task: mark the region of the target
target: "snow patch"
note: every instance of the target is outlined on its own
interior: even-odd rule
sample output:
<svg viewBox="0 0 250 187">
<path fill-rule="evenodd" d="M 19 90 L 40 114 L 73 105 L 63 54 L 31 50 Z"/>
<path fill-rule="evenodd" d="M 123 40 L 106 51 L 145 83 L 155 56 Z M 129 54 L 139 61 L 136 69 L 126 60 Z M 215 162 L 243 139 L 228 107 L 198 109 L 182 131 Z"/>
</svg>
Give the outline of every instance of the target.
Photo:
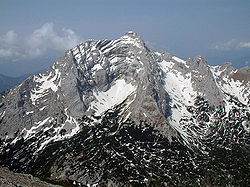
<svg viewBox="0 0 250 187">
<path fill-rule="evenodd" d="M 246 89 L 242 82 L 238 81 L 239 80 L 235 81 L 232 79 L 226 79 L 228 80 L 223 80 L 228 84 L 218 84 L 220 85 L 222 90 L 227 93 L 234 96 L 239 99 L 239 101 L 245 105 L 248 105 L 248 97 L 247 97 L 249 94 L 249 87 L 248 90 L 244 90 Z"/>
<path fill-rule="evenodd" d="M 126 56 L 125 61 L 129 64 L 133 63 L 134 60 L 131 58 L 127 57 Z"/>
<path fill-rule="evenodd" d="M 49 106 L 45 106 L 41 108 L 38 110 L 42 111 L 47 107 Z"/>
<path fill-rule="evenodd" d="M 54 136 L 46 138 L 46 140 L 42 142 L 40 146 L 37 150 L 36 153 L 41 150 L 50 142 L 54 141 L 58 141 L 71 137 L 80 131 L 80 126 L 76 119 L 70 116 L 67 111 L 67 107 L 65 110 L 66 120 L 61 126 L 54 128 L 55 134 Z M 65 135 L 60 134 L 60 133 L 62 129 L 65 129 L 70 130 L 70 133 L 65 134 Z M 50 126 L 52 127 L 47 127 L 44 129 L 42 130 L 45 132 L 54 127 Z M 72 128 L 73 127 L 75 128 Z"/>
<path fill-rule="evenodd" d="M 187 62 L 175 56 L 174 56 L 171 58 L 180 63 L 182 63 L 188 68 L 190 67 L 185 63 Z"/>
<path fill-rule="evenodd" d="M 4 119 L 3 118 L 5 114 L 5 112 L 4 110 L 1 114 L 0 112 L 0 119 Z"/>
<path fill-rule="evenodd" d="M 123 102 L 124 100 L 136 90 L 136 87 L 134 86 L 130 83 L 126 83 L 124 79 L 118 79 L 120 80 L 116 80 L 113 85 L 108 91 L 104 92 L 94 92 L 94 97 L 97 99 L 91 103 L 90 108 L 96 111 L 95 115 L 100 115 L 104 112 Z"/>
<path fill-rule="evenodd" d="M 210 66 L 210 69 L 213 74 L 214 75 L 216 76 L 214 76 L 215 78 L 219 77 L 224 70 L 219 70 L 219 66 Z"/>
<path fill-rule="evenodd" d="M 140 39 L 138 38 L 132 38 L 129 36 L 125 35 L 121 37 L 121 43 L 124 44 L 128 45 L 132 45 L 138 48 L 141 48 Z"/>
<path fill-rule="evenodd" d="M 244 104 L 244 105 L 248 105 L 249 99 L 248 99 L 250 94 L 249 90 L 249 83 L 247 83 L 248 86 L 245 86 L 243 82 L 241 82 L 238 80 L 236 81 L 228 76 L 222 76 L 223 71 L 225 71 L 225 68 L 224 70 L 220 70 L 219 66 L 210 66 L 210 69 L 213 75 L 216 82 L 217 87 L 218 87 L 225 93 L 229 94 L 238 98 L 240 102 Z"/>
<path fill-rule="evenodd" d="M 49 94 L 49 92 L 50 88 L 53 92 L 56 92 L 61 85 L 61 74 L 58 69 L 55 69 L 55 75 L 53 76 L 51 71 L 48 76 L 44 76 L 43 74 L 35 76 L 34 77 L 33 79 L 34 83 L 37 83 L 33 90 L 31 90 L 30 98 L 32 102 L 33 105 L 36 105 L 36 101 L 40 98 L 41 98 Z M 55 83 L 55 81 L 57 82 L 59 83 Z"/>
<path fill-rule="evenodd" d="M 103 69 L 101 65 L 99 64 L 95 64 L 93 68 L 92 67 L 92 71 L 97 71 Z"/>
<path fill-rule="evenodd" d="M 26 112 L 26 116 L 27 115 L 34 113 L 34 111 L 29 111 L 31 112 Z"/>
<path fill-rule="evenodd" d="M 171 103 L 170 103 L 172 110 L 172 114 L 168 119 L 170 123 L 170 125 L 174 128 L 179 132 L 186 142 L 188 142 L 189 135 L 185 131 L 180 124 L 180 120 L 184 117 L 189 117 L 192 115 L 187 111 L 186 106 L 194 105 L 194 101 L 198 94 L 198 93 L 194 91 L 192 84 L 191 77 L 191 73 L 186 74 L 184 75 L 181 73 L 173 69 L 174 63 L 175 62 L 167 62 L 164 60 L 158 64 L 161 66 L 161 67 L 165 74 L 164 82 L 165 82 L 164 88 L 169 95 L 171 99 Z"/>
<path fill-rule="evenodd" d="M 82 58 L 81 54 L 79 53 L 74 56 L 78 64 L 81 62 Z"/>
<path fill-rule="evenodd" d="M 166 71 L 169 71 L 169 69 L 173 68 L 174 64 L 172 61 L 168 61 L 164 60 L 160 63 L 160 65 L 166 73 Z"/>
<path fill-rule="evenodd" d="M 28 130 L 25 128 L 23 129 L 21 135 L 24 131 L 26 133 L 24 137 L 23 135 L 24 140 L 26 140 L 28 138 L 33 136 L 33 134 L 34 136 L 36 132 L 40 130 L 38 129 L 43 126 L 45 123 L 46 125 L 47 120 L 48 122 L 51 117 L 49 117 L 45 119 L 42 121 L 36 122 L 34 123 L 38 126 L 33 126 Z"/>
<path fill-rule="evenodd" d="M 79 53 L 79 51 L 78 47 L 76 47 L 72 49 L 73 56 L 74 55 L 75 55 Z"/>
<path fill-rule="evenodd" d="M 119 57 L 115 57 L 111 59 L 110 62 L 112 64 L 113 64 L 119 61 L 120 58 Z"/>
</svg>

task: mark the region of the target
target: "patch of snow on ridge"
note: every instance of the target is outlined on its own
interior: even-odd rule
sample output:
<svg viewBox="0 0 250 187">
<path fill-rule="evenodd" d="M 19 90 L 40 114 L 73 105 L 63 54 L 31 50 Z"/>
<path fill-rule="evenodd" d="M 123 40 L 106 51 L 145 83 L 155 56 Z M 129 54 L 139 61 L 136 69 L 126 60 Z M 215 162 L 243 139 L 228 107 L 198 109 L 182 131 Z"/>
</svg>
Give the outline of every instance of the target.
<svg viewBox="0 0 250 187">
<path fill-rule="evenodd" d="M 36 105 L 36 100 L 45 96 L 49 94 L 49 89 L 50 89 L 54 92 L 56 92 L 57 91 L 59 86 L 61 86 L 61 80 L 60 78 L 61 74 L 58 69 L 55 69 L 55 74 L 56 75 L 52 76 L 52 72 L 47 76 L 43 76 L 42 73 L 39 77 L 39 75 L 35 76 L 34 77 L 33 81 L 41 85 L 36 85 L 34 89 L 32 91 L 31 89 L 31 94 L 30 98 L 32 102 L 33 105 Z M 55 81 L 59 81 L 58 82 L 56 85 Z"/>
<path fill-rule="evenodd" d="M 236 81 L 228 76 L 222 76 L 221 73 L 226 70 L 221 70 L 220 71 L 219 66 L 210 66 L 210 69 L 213 75 L 217 85 L 223 92 L 229 94 L 238 98 L 240 102 L 244 104 L 244 105 L 248 105 L 249 100 L 248 98 L 250 94 L 249 87 L 249 83 L 246 84 L 248 84 L 248 88 L 247 86 L 244 86 L 244 84 L 238 80 Z"/>
<path fill-rule="evenodd" d="M 25 128 L 22 130 L 20 134 L 23 135 L 21 134 L 26 134 L 23 137 L 24 141 L 25 140 L 32 137 L 39 131 L 41 130 L 39 129 L 43 127 L 41 126 L 43 126 L 49 121 L 53 118 L 49 117 L 43 120 L 44 121 L 35 122 L 35 125 L 37 125 L 37 126 L 33 126 L 29 129 L 28 130 Z M 18 136 L 10 143 L 12 144 L 14 144 L 22 137 Z"/>
<path fill-rule="evenodd" d="M 29 111 L 31 112 L 26 112 L 25 115 L 28 115 L 34 113 L 34 111 Z"/>
<path fill-rule="evenodd" d="M 130 83 L 126 83 L 124 79 L 118 79 L 120 80 L 116 80 L 113 85 L 108 91 L 104 92 L 94 92 L 94 97 L 97 99 L 91 103 L 90 108 L 96 111 L 95 115 L 99 115 L 108 110 L 121 103 L 130 95 L 136 90 L 136 87 L 134 86 Z"/>
<path fill-rule="evenodd" d="M 163 69 L 163 70 L 167 71 L 174 66 L 174 63 L 170 61 L 167 61 L 163 60 L 160 64 L 160 65 Z"/>
<path fill-rule="evenodd" d="M 187 111 L 186 106 L 194 105 L 194 101 L 198 94 L 194 91 L 191 80 L 191 73 L 188 73 L 184 75 L 177 71 L 173 69 L 174 62 L 168 62 L 164 60 L 158 64 L 162 67 L 161 68 L 165 74 L 164 82 L 165 82 L 164 88 L 169 95 L 171 99 L 171 103 L 170 103 L 172 110 L 172 114 L 168 119 L 170 123 L 170 125 L 176 129 L 182 136 L 185 140 L 187 143 L 188 141 L 188 135 L 185 131 L 180 125 L 180 121 L 182 117 L 189 117 L 192 115 Z"/>
<path fill-rule="evenodd" d="M 129 44 L 135 46 L 139 48 L 141 48 L 140 41 L 140 39 L 136 38 L 134 39 L 129 36 L 125 35 L 121 37 L 121 43 L 125 44 Z"/>
<path fill-rule="evenodd" d="M 118 57 L 113 57 L 110 61 L 111 64 L 114 64 L 120 60 L 120 58 Z"/>
<path fill-rule="evenodd" d="M 225 69 L 221 70 L 219 70 L 219 66 L 209 66 L 211 71 L 216 79 L 218 77 L 222 74 L 220 73 L 222 73 L 226 70 Z"/>
<path fill-rule="evenodd" d="M 35 134 L 39 128 L 46 124 L 46 122 L 52 117 L 49 117 L 45 119 L 45 120 L 37 122 L 34 123 L 38 125 L 37 126 L 33 126 L 31 129 L 27 130 L 25 128 L 26 134 L 23 138 L 26 139 L 31 136 Z"/>
<path fill-rule="evenodd" d="M 188 68 L 190 67 L 185 63 L 187 62 L 175 56 L 174 56 L 171 58 L 180 63 L 182 63 Z"/>
<path fill-rule="evenodd" d="M 112 45 L 112 44 L 115 40 L 112 42 L 107 46 L 106 47 L 104 50 L 105 51 L 102 51 L 103 54 L 107 53 L 116 48 L 117 46 L 116 45 Z"/>
<path fill-rule="evenodd" d="M 171 69 L 173 66 L 173 62 L 166 62 L 164 59 L 160 64 L 160 65 L 165 73 L 166 76 L 164 80 L 165 82 L 165 88 L 168 93 L 170 93 L 175 101 L 184 101 L 185 106 L 186 105 L 189 105 L 194 102 L 193 101 L 197 94 L 193 89 L 191 79 L 191 73 L 185 74 L 185 76 L 183 75 L 179 72 L 172 69 Z"/>
<path fill-rule="evenodd" d="M 175 56 L 171 57 L 176 61 L 181 63 L 185 63 L 183 64 L 187 63 L 183 60 Z"/>
<path fill-rule="evenodd" d="M 0 112 L 0 120 L 3 119 L 4 115 L 5 115 L 5 111 L 4 110 L 1 114 Z"/>
<path fill-rule="evenodd" d="M 92 71 L 97 71 L 103 69 L 101 65 L 99 64 L 95 64 L 93 68 L 92 67 Z"/>
<path fill-rule="evenodd" d="M 221 85 L 220 83 L 221 88 L 224 92 L 229 93 L 229 94 L 234 96 L 238 98 L 240 102 L 246 105 L 248 105 L 247 93 L 249 96 L 249 89 L 246 94 L 245 89 L 244 84 L 239 81 L 235 81 L 232 79 L 228 79 L 226 80 L 225 80 L 227 84 L 226 84 Z"/>
<path fill-rule="evenodd" d="M 70 116 L 67 111 L 67 107 L 65 110 L 66 120 L 61 126 L 54 128 L 53 128 L 53 124 L 51 127 L 47 127 L 44 129 L 42 130 L 45 132 L 50 129 L 52 128 L 54 129 L 55 133 L 55 135 L 51 137 L 47 137 L 41 144 L 39 148 L 38 148 L 36 152 L 40 151 L 41 150 L 50 142 L 54 141 L 58 141 L 71 137 L 80 131 L 80 126 L 76 119 Z M 71 132 L 64 134 L 66 135 L 62 135 L 61 132 L 63 129 L 68 130 Z M 75 128 L 72 128 L 73 127 Z"/>
</svg>

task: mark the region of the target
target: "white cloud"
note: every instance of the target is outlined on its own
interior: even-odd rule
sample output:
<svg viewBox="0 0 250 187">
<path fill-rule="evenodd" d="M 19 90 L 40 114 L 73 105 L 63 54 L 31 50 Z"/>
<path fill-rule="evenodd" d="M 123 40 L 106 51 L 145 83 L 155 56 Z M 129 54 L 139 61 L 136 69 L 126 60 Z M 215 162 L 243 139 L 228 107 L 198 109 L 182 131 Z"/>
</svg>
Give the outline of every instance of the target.
<svg viewBox="0 0 250 187">
<path fill-rule="evenodd" d="M 6 33 L 6 34 L 1 37 L 0 38 L 0 57 L 9 58 L 13 56 L 15 56 L 19 55 L 18 48 L 17 50 L 18 42 L 18 37 L 15 31 L 11 30 Z"/>
<path fill-rule="evenodd" d="M 16 35 L 15 31 L 11 30 L 7 32 L 2 39 L 4 43 L 5 41 L 6 44 L 10 44 L 11 45 L 16 43 L 17 39 L 17 33 Z"/>
<path fill-rule="evenodd" d="M 250 48 L 250 42 L 240 42 L 239 45 L 239 47 L 244 48 Z"/>
<path fill-rule="evenodd" d="M 232 40 L 222 43 L 222 42 L 214 44 L 213 46 L 214 46 L 213 48 L 217 50 L 221 50 L 225 51 L 234 49 L 237 45 L 237 41 L 236 39 L 232 39 Z"/>
<path fill-rule="evenodd" d="M 7 49 L 1 48 L 0 51 L 0 57 L 7 58 L 15 57 L 20 55 L 20 53 L 14 49 L 12 48 L 5 48 Z"/>
<path fill-rule="evenodd" d="M 249 63 L 249 61 L 245 61 L 245 65 L 248 65 Z"/>
<path fill-rule="evenodd" d="M 231 39 L 233 40 L 230 40 L 226 42 L 222 43 L 221 41 L 221 43 L 217 43 L 213 45 L 213 49 L 225 51 L 233 50 L 243 48 L 250 48 L 250 42 L 240 42 L 240 41 L 236 39 Z"/>
<path fill-rule="evenodd" d="M 41 28 L 34 30 L 32 34 L 21 39 L 16 33 L 12 30 L 8 32 L 0 38 L 0 58 L 8 58 L 13 60 L 18 59 L 33 58 L 41 56 L 46 54 L 49 50 L 64 51 L 73 47 L 78 44 L 80 40 L 73 30 L 62 28 L 59 33 L 55 31 L 53 23 L 45 23 Z"/>
</svg>

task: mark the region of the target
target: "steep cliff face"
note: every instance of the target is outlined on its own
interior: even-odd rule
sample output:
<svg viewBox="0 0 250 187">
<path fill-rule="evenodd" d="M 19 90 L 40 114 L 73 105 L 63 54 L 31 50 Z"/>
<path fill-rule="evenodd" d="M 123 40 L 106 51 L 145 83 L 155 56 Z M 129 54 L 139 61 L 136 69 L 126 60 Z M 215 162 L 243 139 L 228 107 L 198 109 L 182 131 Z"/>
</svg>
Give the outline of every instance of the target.
<svg viewBox="0 0 250 187">
<path fill-rule="evenodd" d="M 200 56 L 185 61 L 164 51 L 154 52 L 146 47 L 144 41 L 134 32 L 130 31 L 117 40 L 89 40 L 68 51 L 45 72 L 28 78 L 22 83 L 8 92 L 0 102 L 1 165 L 5 165 L 14 170 L 30 172 L 53 180 L 77 182 L 82 185 L 92 184 L 112 184 L 116 185 L 131 184 L 199 184 L 207 182 L 207 176 L 211 175 L 210 169 L 221 176 L 214 179 L 217 183 L 227 181 L 233 182 L 239 176 L 233 172 L 240 168 L 237 164 L 223 173 L 224 167 L 214 171 L 210 162 L 214 159 L 223 165 L 231 164 L 229 160 L 225 163 L 221 160 L 221 155 L 217 155 L 219 149 L 224 150 L 223 154 L 232 155 L 235 149 L 241 152 L 242 159 L 249 163 L 246 155 L 249 151 L 249 99 L 250 95 L 249 68 L 235 69 L 229 63 L 218 66 L 209 66 L 204 58 Z M 237 181 L 243 184 L 247 176 L 243 175 Z M 243 169 L 248 169 L 246 164 Z"/>
</svg>

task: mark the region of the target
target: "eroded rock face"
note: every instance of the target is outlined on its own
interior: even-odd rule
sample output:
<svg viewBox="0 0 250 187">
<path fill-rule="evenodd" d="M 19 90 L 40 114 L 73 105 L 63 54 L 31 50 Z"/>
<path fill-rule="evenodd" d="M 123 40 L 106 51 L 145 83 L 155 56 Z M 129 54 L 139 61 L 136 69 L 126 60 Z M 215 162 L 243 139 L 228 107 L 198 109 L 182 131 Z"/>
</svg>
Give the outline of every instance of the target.
<svg viewBox="0 0 250 187">
<path fill-rule="evenodd" d="M 224 177 L 213 179 L 218 182 L 228 181 L 233 182 L 237 176 L 233 172 L 239 169 L 239 165 L 231 167 L 233 150 L 241 151 L 243 161 L 249 149 L 249 88 L 249 68 L 235 69 L 229 63 L 218 66 L 209 66 L 204 58 L 198 55 L 193 59 L 183 60 L 164 51 L 154 52 L 146 47 L 142 39 L 134 32 L 130 31 L 116 40 L 89 40 L 65 52 L 59 60 L 45 72 L 31 77 L 16 87 L 10 90 L 0 101 L 0 129 L 1 145 L 0 164 L 21 172 L 23 171 L 47 178 L 60 181 L 69 181 L 83 185 L 104 184 L 123 185 L 127 184 L 190 185 L 213 184 L 208 182 L 206 178 L 212 174 L 206 170 L 209 168 Z M 223 173 L 223 168 L 216 170 L 210 162 L 215 158 L 221 164 L 233 169 Z M 227 160 L 221 160 L 221 155 L 217 155 L 219 147 L 229 156 Z M 245 184 L 247 176 L 242 175 L 239 184 Z M 247 169 L 247 163 L 242 169 Z"/>
</svg>

